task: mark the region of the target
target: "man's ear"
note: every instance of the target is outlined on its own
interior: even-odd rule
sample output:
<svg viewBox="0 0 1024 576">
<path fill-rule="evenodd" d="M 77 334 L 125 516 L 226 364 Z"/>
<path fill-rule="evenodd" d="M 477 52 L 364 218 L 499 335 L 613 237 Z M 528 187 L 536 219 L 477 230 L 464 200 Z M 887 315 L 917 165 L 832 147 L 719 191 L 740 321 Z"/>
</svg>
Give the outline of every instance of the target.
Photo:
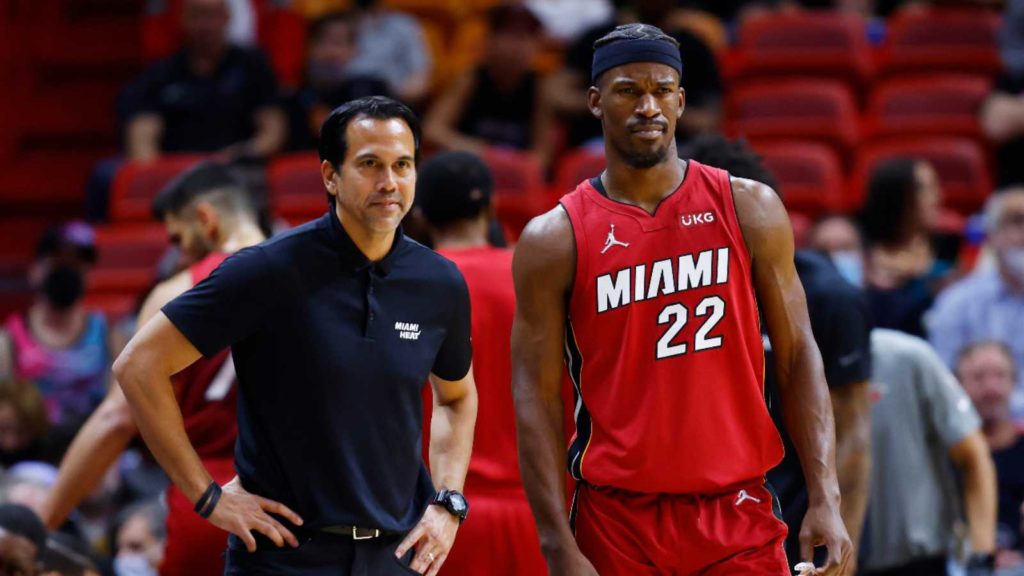
<svg viewBox="0 0 1024 576">
<path fill-rule="evenodd" d="M 686 96 L 685 89 L 681 87 L 679 89 L 679 103 L 677 115 L 677 119 L 681 117 L 685 108 L 686 100 Z"/>
<path fill-rule="evenodd" d="M 325 188 L 331 196 L 337 196 L 337 187 L 334 181 L 334 177 L 337 173 L 332 164 L 328 160 L 323 160 L 320 167 L 321 169 L 322 180 Z"/>
<path fill-rule="evenodd" d="M 197 222 L 206 235 L 211 238 L 216 238 L 217 232 L 219 228 L 219 214 L 212 204 L 201 199 L 195 206 L 194 210 Z"/>
<path fill-rule="evenodd" d="M 591 86 L 588 90 L 587 96 L 588 100 L 588 107 L 592 115 L 596 118 L 600 119 L 604 116 L 600 106 L 601 98 L 600 90 L 596 86 Z"/>
</svg>

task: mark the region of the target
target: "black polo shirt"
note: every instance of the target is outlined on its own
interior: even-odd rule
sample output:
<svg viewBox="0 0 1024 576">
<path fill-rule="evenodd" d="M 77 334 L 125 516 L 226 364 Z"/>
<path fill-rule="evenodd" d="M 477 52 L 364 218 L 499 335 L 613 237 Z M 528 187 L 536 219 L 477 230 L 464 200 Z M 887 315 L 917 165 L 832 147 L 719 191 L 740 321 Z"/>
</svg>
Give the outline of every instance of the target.
<svg viewBox="0 0 1024 576">
<path fill-rule="evenodd" d="M 205 357 L 231 346 L 239 383 L 238 404 L 239 433 L 234 464 L 246 489 L 286 504 L 302 516 L 308 528 L 347 524 L 403 533 L 414 525 L 435 493 L 421 455 L 422 389 L 430 372 L 445 380 L 459 380 L 467 374 L 471 362 L 470 307 L 466 284 L 454 264 L 398 232 L 390 253 L 376 264 L 367 261 L 330 210 L 325 216 L 230 257 L 203 282 L 162 308 L 165 315 Z"/>
<path fill-rule="evenodd" d="M 844 279 L 827 256 L 816 252 L 800 251 L 795 254 L 795 267 L 806 294 L 808 312 L 813 335 L 821 354 L 827 383 L 830 389 L 836 389 L 870 379 L 871 362 L 870 347 L 870 333 L 873 323 L 869 305 L 863 293 Z M 808 504 L 806 485 L 796 450 L 785 429 L 772 349 L 766 337 L 766 387 L 771 415 L 783 439 L 785 450 L 784 460 L 768 473 L 767 478 L 777 493 L 782 507 L 784 520 L 788 526 L 787 554 L 794 563 L 799 561 L 799 532 Z"/>
<path fill-rule="evenodd" d="M 192 71 L 186 49 L 149 67 L 128 91 L 125 106 L 129 116 L 145 113 L 158 114 L 165 121 L 160 146 L 162 152 L 212 152 L 251 138 L 255 130 L 255 116 L 259 110 L 280 105 L 276 80 L 267 60 L 260 50 L 231 46 L 227 50 L 211 75 L 197 75 Z"/>
</svg>

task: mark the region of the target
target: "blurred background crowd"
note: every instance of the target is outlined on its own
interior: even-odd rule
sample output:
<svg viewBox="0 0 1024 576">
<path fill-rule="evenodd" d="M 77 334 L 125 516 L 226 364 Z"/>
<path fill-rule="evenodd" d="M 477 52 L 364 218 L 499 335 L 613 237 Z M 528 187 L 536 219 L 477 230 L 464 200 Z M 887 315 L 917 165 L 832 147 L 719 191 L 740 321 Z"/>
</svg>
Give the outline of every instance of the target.
<svg viewBox="0 0 1024 576">
<path fill-rule="evenodd" d="M 797 245 L 827 254 L 838 271 L 864 297 L 875 326 L 919 337 L 913 353 L 948 393 L 923 393 L 935 413 L 922 418 L 922 449 L 954 446 L 970 433 L 984 437 L 998 481 L 997 574 L 1024 574 L 1021 510 L 1024 497 L 1024 304 L 1024 0 L 530 0 L 508 3 L 491 0 L 4 0 L 0 5 L 0 476 L 0 574 L 28 562 L 54 573 L 154 574 L 160 564 L 164 537 L 161 494 L 168 482 L 137 441 L 61 528 L 48 532 L 39 517 L 71 440 L 108 391 L 111 361 L 133 332 L 139 306 L 149 289 L 217 247 L 213 224 L 200 213 L 187 220 L 152 201 L 175 178 L 204 159 L 226 163 L 245 188 L 267 235 L 318 216 L 326 209 L 315 147 L 320 122 L 333 107 L 357 97 L 382 93 L 402 100 L 421 113 L 424 157 L 455 149 L 481 157 L 493 176 L 493 243 L 513 245 L 527 219 L 553 207 L 560 196 L 604 168 L 601 128 L 585 106 L 593 42 L 619 23 L 641 21 L 657 25 L 680 41 L 687 99 L 677 138 L 680 154 L 717 164 L 708 150 L 738 147 L 756 154 L 789 209 Z M 938 404 L 963 392 L 971 400 L 955 409 L 975 415 L 958 428 Z M 952 451 L 953 484 L 940 484 L 950 502 L 971 498 L 958 486 L 966 472 Z M 876 401 L 899 382 L 876 362 L 871 395 Z M 963 513 L 944 518 L 943 547 L 964 536 Z M 869 515 L 869 533 L 885 534 L 885 515 Z M 882 486 L 893 477 L 884 469 L 871 480 Z M 406 225 L 413 236 L 424 228 L 415 219 Z M 905 441 L 875 433 L 875 442 Z"/>
</svg>

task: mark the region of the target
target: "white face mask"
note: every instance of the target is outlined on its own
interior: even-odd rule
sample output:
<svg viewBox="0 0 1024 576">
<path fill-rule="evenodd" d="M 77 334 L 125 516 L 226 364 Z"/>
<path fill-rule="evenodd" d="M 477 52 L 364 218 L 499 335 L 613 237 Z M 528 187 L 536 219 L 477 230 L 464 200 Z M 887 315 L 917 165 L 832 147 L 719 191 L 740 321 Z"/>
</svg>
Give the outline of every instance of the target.
<svg viewBox="0 0 1024 576">
<path fill-rule="evenodd" d="M 148 558 L 144 554 L 130 553 L 123 553 L 117 555 L 114 560 L 114 571 L 117 576 L 157 576 L 157 571 L 150 563 Z"/>
<path fill-rule="evenodd" d="M 1024 247 L 1007 248 L 1001 252 L 999 260 L 1005 272 L 1012 277 L 1019 283 L 1024 283 Z"/>
<path fill-rule="evenodd" d="M 845 250 L 841 251 L 830 252 L 830 256 L 841 276 L 855 286 L 862 287 L 864 282 L 863 262 L 860 253 L 855 250 Z"/>
</svg>

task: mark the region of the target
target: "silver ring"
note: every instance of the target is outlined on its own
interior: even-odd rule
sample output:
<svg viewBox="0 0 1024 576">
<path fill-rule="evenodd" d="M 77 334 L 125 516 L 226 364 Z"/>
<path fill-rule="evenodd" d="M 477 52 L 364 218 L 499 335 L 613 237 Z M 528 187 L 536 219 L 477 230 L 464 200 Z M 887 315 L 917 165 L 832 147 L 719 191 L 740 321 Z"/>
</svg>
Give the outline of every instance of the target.
<svg viewBox="0 0 1024 576">
<path fill-rule="evenodd" d="M 432 552 L 428 552 L 427 556 L 428 560 L 428 562 L 433 563 L 435 558 L 435 556 Z"/>
</svg>

